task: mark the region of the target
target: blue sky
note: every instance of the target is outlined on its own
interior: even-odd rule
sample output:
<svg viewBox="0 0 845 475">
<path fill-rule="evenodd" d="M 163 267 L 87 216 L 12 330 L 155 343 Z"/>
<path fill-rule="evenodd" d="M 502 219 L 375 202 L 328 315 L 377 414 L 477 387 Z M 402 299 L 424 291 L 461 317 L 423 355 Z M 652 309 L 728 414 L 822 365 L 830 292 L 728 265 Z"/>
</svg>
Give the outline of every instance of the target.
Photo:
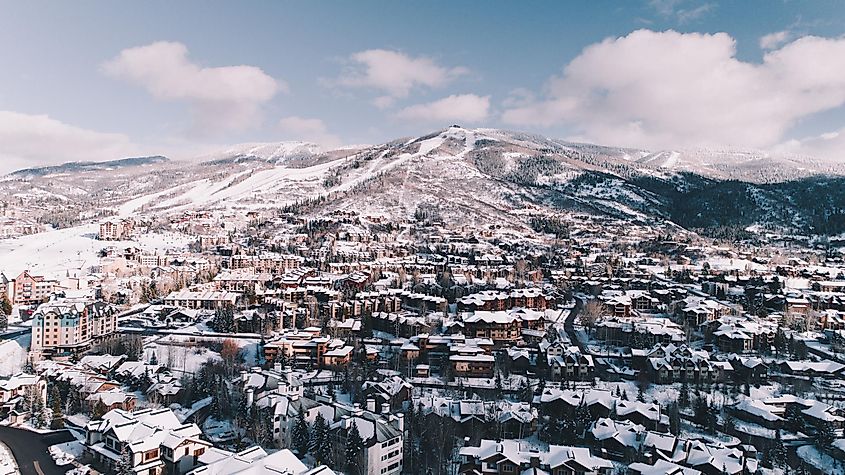
<svg viewBox="0 0 845 475">
<path fill-rule="evenodd" d="M 304 138 L 329 144 L 375 143 L 406 135 L 420 135 L 452 123 L 532 131 L 561 138 L 652 148 L 745 147 L 821 155 L 835 159 L 845 140 L 839 136 L 845 124 L 845 3 L 832 1 L 720 1 L 661 0 L 638 2 L 351 2 L 212 2 L 0 1 L 0 170 L 39 163 L 151 153 L 186 157 L 234 143 Z"/>
</svg>

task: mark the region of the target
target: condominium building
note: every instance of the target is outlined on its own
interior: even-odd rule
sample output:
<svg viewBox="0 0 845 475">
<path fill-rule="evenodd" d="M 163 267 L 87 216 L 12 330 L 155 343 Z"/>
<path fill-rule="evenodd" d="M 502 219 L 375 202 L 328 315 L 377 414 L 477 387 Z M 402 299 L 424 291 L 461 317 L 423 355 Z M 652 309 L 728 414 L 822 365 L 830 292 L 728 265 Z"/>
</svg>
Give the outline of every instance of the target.
<svg viewBox="0 0 845 475">
<path fill-rule="evenodd" d="M 77 353 L 86 349 L 95 341 L 115 332 L 117 316 L 114 308 L 102 302 L 90 302 L 67 299 L 62 299 L 43 304 L 33 313 L 31 350 L 50 356 Z"/>
</svg>

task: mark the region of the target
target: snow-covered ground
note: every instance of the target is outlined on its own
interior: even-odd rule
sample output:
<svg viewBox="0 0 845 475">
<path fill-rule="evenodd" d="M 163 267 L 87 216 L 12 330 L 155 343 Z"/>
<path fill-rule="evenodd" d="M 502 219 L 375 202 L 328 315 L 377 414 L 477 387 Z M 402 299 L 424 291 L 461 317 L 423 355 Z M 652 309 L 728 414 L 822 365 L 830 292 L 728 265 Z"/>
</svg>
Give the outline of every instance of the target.
<svg viewBox="0 0 845 475">
<path fill-rule="evenodd" d="M 15 339 L 0 342 L 0 376 L 7 376 L 21 372 L 25 365 L 27 358 L 29 343 L 32 335 L 26 334 Z"/>
<path fill-rule="evenodd" d="M 0 442 L 0 475 L 21 475 L 15 460 L 10 451 L 6 445 Z"/>
<path fill-rule="evenodd" d="M 71 464 L 74 460 L 78 460 L 82 456 L 84 447 L 80 441 L 72 441 L 64 443 L 58 444 L 49 447 L 50 456 L 56 461 L 56 465 L 63 466 Z"/>
<path fill-rule="evenodd" d="M 87 275 L 90 267 L 99 264 L 98 253 L 104 248 L 112 246 L 118 248 L 136 246 L 148 252 L 164 251 L 170 249 L 182 249 L 190 243 L 191 238 L 183 234 L 171 232 L 155 233 L 145 233 L 130 241 L 100 241 L 96 239 L 99 228 L 97 224 L 85 225 L 48 231 L 12 239 L 0 240 L 0 262 L 4 273 L 10 278 L 25 270 L 51 278 L 62 279 L 68 275 L 75 276 Z"/>
</svg>

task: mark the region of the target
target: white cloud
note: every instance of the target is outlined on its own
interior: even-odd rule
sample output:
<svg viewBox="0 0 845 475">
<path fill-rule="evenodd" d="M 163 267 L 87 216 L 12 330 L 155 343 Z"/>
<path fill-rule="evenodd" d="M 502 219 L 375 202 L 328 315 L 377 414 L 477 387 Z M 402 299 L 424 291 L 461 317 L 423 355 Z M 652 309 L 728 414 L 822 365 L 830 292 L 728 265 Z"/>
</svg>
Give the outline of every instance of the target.
<svg viewBox="0 0 845 475">
<path fill-rule="evenodd" d="M 784 30 L 782 31 L 774 32 L 760 37 L 759 42 L 760 49 L 769 50 L 778 48 L 792 38 L 792 33 L 788 30 Z"/>
<path fill-rule="evenodd" d="M 98 132 L 70 125 L 44 115 L 32 115 L 8 111 L 0 111 L 0 173 L 27 167 L 49 165 L 72 161 L 99 161 L 123 158 L 138 152 L 128 137 L 122 134 Z"/>
<path fill-rule="evenodd" d="M 371 88 L 383 93 L 373 101 L 379 108 L 390 107 L 396 99 L 407 97 L 411 90 L 417 87 L 437 88 L 446 85 L 457 77 L 468 73 L 468 69 L 463 67 L 445 67 L 436 63 L 433 59 L 421 56 L 413 57 L 398 51 L 379 49 L 372 49 L 353 54 L 349 59 L 351 64 L 334 83 L 341 86 L 355 88 Z"/>
<path fill-rule="evenodd" d="M 696 7 L 688 9 L 681 9 L 676 12 L 677 21 L 681 24 L 685 24 L 697 20 L 715 9 L 716 5 L 712 3 L 705 3 Z"/>
<path fill-rule="evenodd" d="M 453 95 L 428 103 L 409 106 L 399 111 L 396 116 L 404 119 L 431 122 L 479 122 L 484 120 L 489 116 L 490 96 L 480 96 L 473 94 L 466 94 L 462 95 Z"/>
<path fill-rule="evenodd" d="M 157 42 L 149 45 L 126 49 L 113 59 L 103 64 L 103 71 L 111 76 L 129 81 L 144 88 L 157 99 L 173 101 L 185 101 L 191 105 L 195 131 L 215 132 L 227 130 L 241 130 L 256 125 L 260 120 L 260 110 L 262 105 L 272 99 L 278 91 L 287 91 L 286 84 L 271 77 L 258 67 L 250 66 L 203 67 L 189 60 L 186 46 L 177 42 Z"/>
<path fill-rule="evenodd" d="M 661 16 L 667 19 L 673 19 L 681 24 L 689 23 L 698 19 L 716 8 L 716 4 L 708 2 L 700 4 L 696 6 L 684 7 L 683 5 L 687 3 L 685 0 L 650 0 L 649 5 Z"/>
<path fill-rule="evenodd" d="M 280 119 L 279 125 L 280 130 L 289 135 L 294 139 L 299 140 L 313 142 L 330 148 L 342 145 L 342 143 L 339 137 L 329 132 L 327 127 L 322 120 L 315 118 L 306 118 L 295 116 L 290 116 Z"/>
<path fill-rule="evenodd" d="M 789 140 L 782 143 L 775 147 L 775 151 L 781 152 L 785 152 L 834 161 L 841 163 L 845 160 L 845 127 L 838 130 L 821 134 L 817 136 Z"/>
<path fill-rule="evenodd" d="M 506 109 L 502 119 L 509 124 L 546 126 L 567 125 L 577 135 L 591 141 L 653 148 L 715 145 L 765 147 L 776 145 L 796 121 L 811 114 L 839 107 L 845 102 L 845 39 L 804 37 L 765 54 L 761 64 L 737 60 L 734 39 L 725 33 L 707 34 L 639 30 L 620 38 L 610 38 L 586 48 L 565 67 L 561 75 L 548 81 L 542 98 L 531 103 Z"/>
</svg>

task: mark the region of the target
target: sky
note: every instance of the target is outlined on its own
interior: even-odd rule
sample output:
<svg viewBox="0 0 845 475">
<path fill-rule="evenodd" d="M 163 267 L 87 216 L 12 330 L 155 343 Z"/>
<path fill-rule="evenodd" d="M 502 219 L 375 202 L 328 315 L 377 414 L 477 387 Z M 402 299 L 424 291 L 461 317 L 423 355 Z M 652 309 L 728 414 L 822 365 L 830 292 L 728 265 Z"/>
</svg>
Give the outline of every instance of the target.
<svg viewBox="0 0 845 475">
<path fill-rule="evenodd" d="M 679 0 L 530 2 L 476 1 L 218 1 L 0 1 L 0 171 L 45 164 L 159 154 L 183 160 L 239 143 L 302 140 L 333 146 L 380 143 L 400 137 L 422 135 L 453 124 L 527 131 L 561 139 L 650 149 L 733 148 L 794 153 L 845 162 L 845 5 L 842 1 L 746 0 L 740 2 Z"/>
</svg>

